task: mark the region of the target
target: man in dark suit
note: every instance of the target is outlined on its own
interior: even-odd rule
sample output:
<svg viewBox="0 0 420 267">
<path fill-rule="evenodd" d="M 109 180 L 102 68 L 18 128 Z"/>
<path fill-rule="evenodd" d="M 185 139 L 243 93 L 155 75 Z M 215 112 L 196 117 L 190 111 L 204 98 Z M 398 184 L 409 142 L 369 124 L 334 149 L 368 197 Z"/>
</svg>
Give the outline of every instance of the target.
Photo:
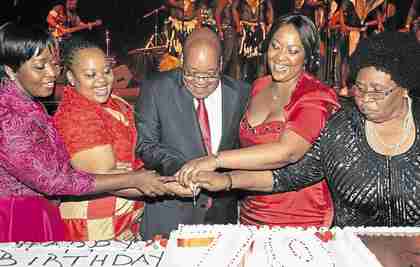
<svg viewBox="0 0 420 267">
<path fill-rule="evenodd" d="M 159 74 L 154 79 L 143 82 L 141 86 L 141 93 L 136 104 L 138 137 L 137 155 L 144 161 L 146 168 L 158 170 L 161 175 L 172 176 L 189 160 L 211 154 L 217 154 L 217 151 L 226 150 L 238 147 L 238 136 L 239 124 L 247 103 L 250 89 L 249 85 L 226 76 L 221 75 L 222 65 L 220 40 L 216 34 L 205 27 L 194 31 L 187 39 L 184 45 L 184 64 L 182 69 Z M 181 224 L 213 224 L 236 223 L 237 219 L 237 205 L 235 196 L 231 192 L 215 194 L 201 191 L 194 206 L 191 198 L 181 198 L 163 199 L 147 203 L 141 229 L 144 239 L 150 239 L 157 234 L 167 235 Z M 207 109 L 207 125 L 203 126 L 204 115 Z"/>
</svg>

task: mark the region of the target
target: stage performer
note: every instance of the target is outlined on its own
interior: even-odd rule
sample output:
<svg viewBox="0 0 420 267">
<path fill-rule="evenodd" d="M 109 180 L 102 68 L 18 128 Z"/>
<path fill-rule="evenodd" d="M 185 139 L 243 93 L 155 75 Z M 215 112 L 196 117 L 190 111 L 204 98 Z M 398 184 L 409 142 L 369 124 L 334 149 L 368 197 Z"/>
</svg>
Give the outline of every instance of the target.
<svg viewBox="0 0 420 267">
<path fill-rule="evenodd" d="M 381 32 L 384 30 L 382 22 L 381 6 L 384 0 L 372 0 L 368 1 L 362 0 L 342 0 L 340 7 L 340 24 L 341 38 L 340 42 L 341 68 L 341 91 L 348 91 L 347 80 L 349 73 L 349 58 L 356 48 L 361 38 L 365 38 L 369 35 L 367 33 L 370 27 L 375 27 L 377 32 Z"/>
<path fill-rule="evenodd" d="M 262 56 L 261 49 L 261 43 L 265 40 L 266 34 L 271 28 L 273 21 L 273 8 L 271 0 L 233 0 L 232 12 L 236 31 L 241 37 L 239 41 L 239 49 L 241 72 L 241 79 L 252 82 L 257 78 L 265 74 L 265 57 Z"/>
<path fill-rule="evenodd" d="M 196 0 L 166 0 L 169 9 L 168 28 L 168 34 L 170 54 L 179 58 L 182 54 L 182 47 L 188 35 L 197 27 L 198 27 L 200 22 L 198 18 L 200 10 L 199 6 Z"/>
<path fill-rule="evenodd" d="M 215 18 L 219 36 L 221 38 L 223 46 L 223 73 L 235 78 L 239 78 L 239 61 L 238 54 L 239 48 L 238 35 L 235 30 L 232 9 L 233 5 L 232 4 L 233 0 L 217 0 L 217 4 L 215 10 Z"/>
<path fill-rule="evenodd" d="M 66 37 L 70 37 L 66 33 L 66 29 L 69 28 L 82 25 L 87 25 L 87 23 L 84 23 L 80 18 L 77 13 L 77 8 L 78 0 L 66 0 L 65 5 L 61 4 L 54 6 L 49 12 L 47 17 L 47 21 L 50 31 L 54 37 L 59 38 Z"/>
</svg>

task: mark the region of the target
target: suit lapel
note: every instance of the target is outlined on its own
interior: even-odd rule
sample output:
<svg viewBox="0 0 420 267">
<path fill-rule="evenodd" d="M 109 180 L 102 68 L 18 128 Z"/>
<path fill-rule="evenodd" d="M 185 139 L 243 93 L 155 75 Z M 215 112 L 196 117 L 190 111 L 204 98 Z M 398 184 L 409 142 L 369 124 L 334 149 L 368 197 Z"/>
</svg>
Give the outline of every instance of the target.
<svg viewBox="0 0 420 267">
<path fill-rule="evenodd" d="M 233 133 L 232 132 L 232 124 L 233 118 L 237 109 L 239 93 L 238 91 L 234 89 L 226 79 L 222 79 L 222 136 L 221 141 L 219 146 L 219 150 L 223 149 L 226 144 L 231 137 Z"/>
</svg>

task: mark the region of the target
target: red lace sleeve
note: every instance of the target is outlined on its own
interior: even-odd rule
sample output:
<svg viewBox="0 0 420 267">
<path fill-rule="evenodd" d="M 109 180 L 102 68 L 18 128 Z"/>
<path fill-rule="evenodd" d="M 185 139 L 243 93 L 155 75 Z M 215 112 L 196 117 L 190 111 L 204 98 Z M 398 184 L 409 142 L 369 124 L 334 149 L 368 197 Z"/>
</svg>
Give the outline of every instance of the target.
<svg viewBox="0 0 420 267">
<path fill-rule="evenodd" d="M 101 145 L 112 144 L 112 140 L 106 130 L 104 122 L 95 108 L 96 107 L 86 105 L 78 106 L 73 103 L 68 104 L 62 102 L 58 111 L 54 116 L 54 123 L 65 143 L 69 154 L 72 157 L 75 153 Z"/>
<path fill-rule="evenodd" d="M 291 130 L 301 136 L 310 143 L 313 143 L 320 133 L 330 115 L 337 110 L 339 106 L 335 92 L 331 89 L 325 86 L 319 86 L 319 83 L 318 86 L 310 91 L 303 93 L 296 102 L 286 109 L 287 113 L 287 118 L 286 129 Z"/>
</svg>

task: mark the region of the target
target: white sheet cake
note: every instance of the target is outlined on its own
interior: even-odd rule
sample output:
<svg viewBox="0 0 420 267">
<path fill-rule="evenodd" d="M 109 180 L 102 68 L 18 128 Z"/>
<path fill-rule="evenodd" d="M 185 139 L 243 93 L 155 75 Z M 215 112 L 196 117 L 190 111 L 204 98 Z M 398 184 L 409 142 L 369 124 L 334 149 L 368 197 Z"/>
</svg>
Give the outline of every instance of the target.
<svg viewBox="0 0 420 267">
<path fill-rule="evenodd" d="M 310 228 L 305 230 L 300 228 L 259 228 L 233 225 L 211 226 L 197 225 L 193 226 L 182 226 L 171 234 L 168 244 L 166 253 L 161 263 L 163 267 L 175 267 L 179 266 L 188 267 L 202 267 L 219 266 L 234 267 L 238 266 L 245 267 L 263 266 L 306 267 L 332 266 L 337 267 L 364 267 L 380 267 L 381 265 L 376 258 L 353 232 L 336 228 L 330 230 Z M 211 242 L 199 242 L 199 240 L 206 240 L 206 237 L 211 237 Z"/>
</svg>

